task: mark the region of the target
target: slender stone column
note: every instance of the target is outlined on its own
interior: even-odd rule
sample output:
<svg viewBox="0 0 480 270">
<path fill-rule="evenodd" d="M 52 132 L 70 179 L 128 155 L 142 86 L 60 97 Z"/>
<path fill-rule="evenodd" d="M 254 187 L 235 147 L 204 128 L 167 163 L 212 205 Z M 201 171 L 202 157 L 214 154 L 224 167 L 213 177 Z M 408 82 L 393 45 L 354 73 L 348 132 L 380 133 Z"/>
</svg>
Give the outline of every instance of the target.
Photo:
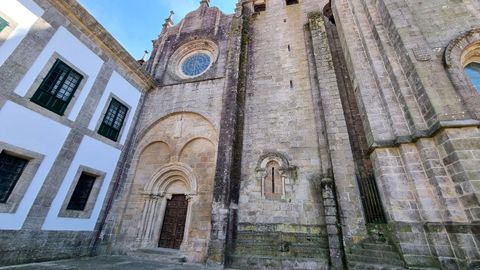
<svg viewBox="0 0 480 270">
<path fill-rule="evenodd" d="M 150 247 L 154 246 L 154 242 L 156 234 L 156 228 L 161 227 L 163 223 L 163 217 L 166 207 L 166 203 L 167 197 L 159 195 L 153 194 L 147 194 L 144 209 L 142 216 L 142 221 L 139 232 L 137 238 L 140 247 Z M 159 204 L 161 204 L 160 211 L 159 210 Z M 155 220 L 159 219 L 158 223 Z M 157 226 L 159 222 L 160 224 Z"/>
</svg>

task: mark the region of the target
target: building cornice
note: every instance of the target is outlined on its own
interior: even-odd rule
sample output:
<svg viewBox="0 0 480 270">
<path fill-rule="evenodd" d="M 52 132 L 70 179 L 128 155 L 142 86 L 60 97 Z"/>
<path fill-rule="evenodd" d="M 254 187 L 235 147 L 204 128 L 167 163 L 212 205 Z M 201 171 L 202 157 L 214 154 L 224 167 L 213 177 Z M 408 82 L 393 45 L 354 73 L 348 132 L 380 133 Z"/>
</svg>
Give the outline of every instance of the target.
<svg viewBox="0 0 480 270">
<path fill-rule="evenodd" d="M 153 89 L 156 85 L 154 81 L 141 67 L 137 62 L 123 47 L 88 11 L 75 0 L 64 0 L 60 1 L 56 0 L 48 0 L 54 7 L 82 32 L 94 42 L 110 57 L 115 60 L 136 83 L 147 90 Z"/>
</svg>

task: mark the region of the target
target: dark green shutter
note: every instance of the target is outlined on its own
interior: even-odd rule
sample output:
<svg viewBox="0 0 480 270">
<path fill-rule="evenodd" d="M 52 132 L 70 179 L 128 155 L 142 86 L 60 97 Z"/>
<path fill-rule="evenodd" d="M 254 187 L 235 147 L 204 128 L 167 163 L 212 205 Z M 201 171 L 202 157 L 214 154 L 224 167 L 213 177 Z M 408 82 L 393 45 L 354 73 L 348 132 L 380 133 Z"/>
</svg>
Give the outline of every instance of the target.
<svg viewBox="0 0 480 270">
<path fill-rule="evenodd" d="M 103 120 L 98 131 L 99 134 L 112 140 L 117 141 L 122 127 L 128 111 L 127 107 L 115 99 L 112 99 L 106 112 Z"/>
<path fill-rule="evenodd" d="M 0 18 L 0 32 L 4 30 L 8 25 L 9 27 L 9 24 L 6 20 L 1 17 Z"/>
<path fill-rule="evenodd" d="M 42 82 L 40 86 L 31 99 L 31 101 L 62 116 L 73 97 L 77 89 L 83 78 L 84 77 L 75 71 L 62 61 L 57 59 L 54 65 Z"/>
</svg>

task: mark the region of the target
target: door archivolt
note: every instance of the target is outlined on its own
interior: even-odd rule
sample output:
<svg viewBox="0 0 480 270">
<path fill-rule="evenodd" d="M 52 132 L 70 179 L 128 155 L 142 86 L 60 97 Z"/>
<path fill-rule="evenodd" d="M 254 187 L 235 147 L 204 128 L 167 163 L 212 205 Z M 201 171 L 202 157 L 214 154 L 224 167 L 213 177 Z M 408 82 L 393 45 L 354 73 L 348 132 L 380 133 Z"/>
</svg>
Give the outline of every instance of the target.
<svg viewBox="0 0 480 270">
<path fill-rule="evenodd" d="M 162 229 L 165 219 L 166 212 L 170 210 L 167 224 L 174 223 L 175 228 L 182 230 L 182 232 L 176 232 L 176 239 L 173 240 L 175 245 L 170 248 L 177 248 L 182 246 L 188 239 L 188 234 L 190 222 L 192 200 L 197 195 L 197 182 L 193 171 L 188 165 L 178 162 L 165 165 L 157 171 L 144 188 L 143 199 L 144 197 L 144 207 L 139 231 L 137 237 L 137 241 L 139 241 L 140 247 L 156 247 L 160 242 L 161 232 L 168 232 L 172 228 L 166 228 Z M 180 204 L 186 209 L 186 213 L 178 213 L 178 225 L 171 219 L 175 213 L 170 213 Z M 175 233 L 173 236 L 167 236 L 167 238 L 175 237 Z M 182 197 L 183 202 L 177 201 Z M 185 219 L 183 225 L 181 219 Z M 180 238 L 181 246 L 178 242 Z M 167 209 L 168 205 L 171 208 Z M 179 216 L 186 215 L 183 217 Z"/>
</svg>

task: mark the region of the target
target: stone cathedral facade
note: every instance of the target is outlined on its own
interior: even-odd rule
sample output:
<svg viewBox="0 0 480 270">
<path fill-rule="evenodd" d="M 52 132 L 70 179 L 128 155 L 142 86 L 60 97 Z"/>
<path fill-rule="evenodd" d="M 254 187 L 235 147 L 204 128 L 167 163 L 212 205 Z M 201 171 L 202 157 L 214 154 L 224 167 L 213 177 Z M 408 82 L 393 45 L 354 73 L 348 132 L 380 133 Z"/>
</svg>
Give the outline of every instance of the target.
<svg viewBox="0 0 480 270">
<path fill-rule="evenodd" d="M 480 269 L 480 1 L 472 0 L 238 0 L 234 14 L 225 14 L 206 0 L 174 25 L 171 17 L 159 20 L 160 33 L 148 59 L 134 60 L 108 32 L 75 0 L 0 0 L 0 265 L 94 255 L 117 254 L 163 256 L 159 250 L 180 253 L 182 262 L 205 264 L 214 268 L 255 269 L 405 269 Z"/>
</svg>

